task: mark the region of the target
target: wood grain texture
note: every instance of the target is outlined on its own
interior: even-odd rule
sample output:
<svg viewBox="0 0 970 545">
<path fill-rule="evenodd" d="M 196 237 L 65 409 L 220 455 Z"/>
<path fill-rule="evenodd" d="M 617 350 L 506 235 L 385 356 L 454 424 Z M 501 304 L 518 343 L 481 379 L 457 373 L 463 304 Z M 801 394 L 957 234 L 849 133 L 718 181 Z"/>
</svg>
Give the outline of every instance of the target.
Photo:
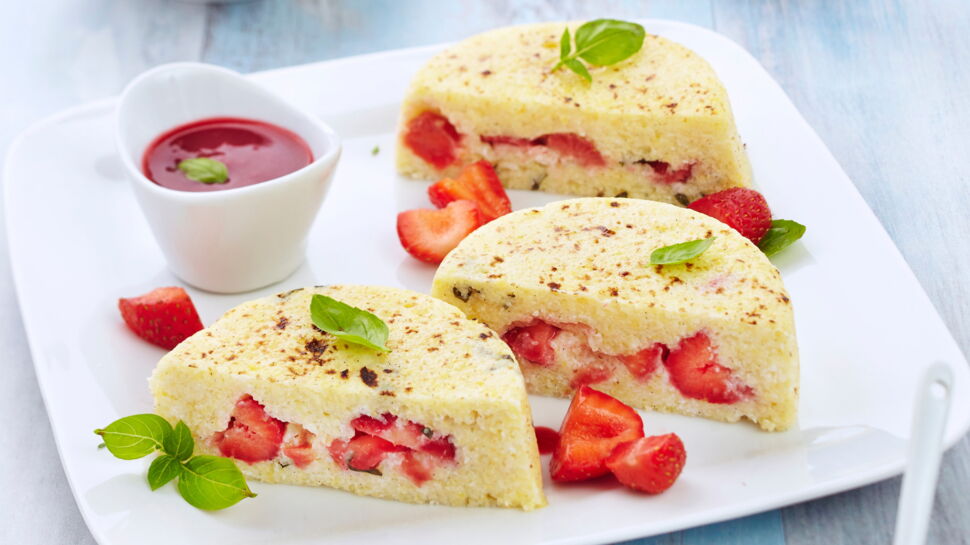
<svg viewBox="0 0 970 545">
<path fill-rule="evenodd" d="M 31 120 L 66 106 L 116 94 L 130 78 L 152 65 L 177 60 L 204 60 L 246 72 L 388 49 L 456 40 L 485 29 L 515 23 L 562 19 L 659 17 L 680 20 L 715 29 L 743 45 L 768 68 L 836 156 L 903 253 L 965 352 L 970 348 L 970 228 L 966 143 L 970 138 L 970 12 L 963 1 L 903 2 L 897 0 L 823 1 L 733 1 L 431 0 L 270 0 L 207 6 L 163 0 L 39 0 L 0 2 L 0 63 L 5 83 L 0 88 L 0 150 Z M 0 414 L 6 415 L 7 444 L 17 445 L 0 467 L 0 512 L 16 514 L 0 526 L 0 543 L 93 543 L 68 491 L 33 374 L 11 282 L 4 237 L 0 249 L 0 345 L 5 346 L 5 379 L 0 382 Z M 893 480 L 782 510 L 629 543 L 657 545 L 734 544 L 781 545 L 889 543 L 900 479 Z M 945 456 L 929 543 L 970 545 L 970 439 L 965 438 Z"/>
</svg>

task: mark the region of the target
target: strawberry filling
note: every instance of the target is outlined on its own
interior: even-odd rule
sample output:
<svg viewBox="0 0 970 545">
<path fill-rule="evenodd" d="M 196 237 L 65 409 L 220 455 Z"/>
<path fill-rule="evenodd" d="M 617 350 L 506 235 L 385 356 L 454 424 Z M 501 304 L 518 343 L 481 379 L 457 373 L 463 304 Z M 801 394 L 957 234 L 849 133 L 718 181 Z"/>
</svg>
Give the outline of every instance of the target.
<svg viewBox="0 0 970 545">
<path fill-rule="evenodd" d="M 662 161 L 641 161 L 650 166 L 653 171 L 653 177 L 662 183 L 669 184 L 686 182 L 691 176 L 693 167 L 693 163 L 687 163 L 676 169 L 672 169 L 669 163 Z"/>
<path fill-rule="evenodd" d="M 609 354 L 594 350 L 589 340 L 596 334 L 590 327 L 580 324 L 553 324 L 535 318 L 529 322 L 513 326 L 501 336 L 520 359 L 539 366 L 551 366 L 559 360 L 573 373 L 569 385 L 574 389 L 606 381 L 611 378 L 618 367 L 624 367 L 638 380 L 646 382 L 663 366 L 666 370 L 670 383 L 685 397 L 717 404 L 732 404 L 752 397 L 755 390 L 739 381 L 731 369 L 720 364 L 715 346 L 703 331 L 680 340 L 676 347 L 670 349 L 662 343 L 654 343 L 633 354 Z"/>
<path fill-rule="evenodd" d="M 341 468 L 381 474 L 378 466 L 386 459 L 393 459 L 399 470 L 418 486 L 431 479 L 436 468 L 442 465 L 455 463 L 456 452 L 450 436 L 444 436 L 417 422 L 401 419 L 391 413 L 384 413 L 378 418 L 366 415 L 359 416 L 350 422 L 356 434 L 349 439 L 335 439 L 328 448 L 332 458 Z"/>
<path fill-rule="evenodd" d="M 588 140 L 574 133 L 551 133 L 532 139 L 504 136 L 480 136 L 481 141 L 492 146 L 499 145 L 506 145 L 525 148 L 536 147 L 546 148 L 556 152 L 562 157 L 572 160 L 585 167 L 595 167 L 604 166 L 606 162 L 594 144 Z"/>
<path fill-rule="evenodd" d="M 278 457 L 286 428 L 286 423 L 272 417 L 265 413 L 264 406 L 245 394 L 234 406 L 227 429 L 214 435 L 213 440 L 223 456 L 234 458 L 250 464 L 274 459 Z"/>
<path fill-rule="evenodd" d="M 438 169 L 442 169 L 454 163 L 457 158 L 461 138 L 454 126 L 443 116 L 434 112 L 426 111 L 413 118 L 408 122 L 404 136 L 404 143 L 413 153 Z"/>
</svg>

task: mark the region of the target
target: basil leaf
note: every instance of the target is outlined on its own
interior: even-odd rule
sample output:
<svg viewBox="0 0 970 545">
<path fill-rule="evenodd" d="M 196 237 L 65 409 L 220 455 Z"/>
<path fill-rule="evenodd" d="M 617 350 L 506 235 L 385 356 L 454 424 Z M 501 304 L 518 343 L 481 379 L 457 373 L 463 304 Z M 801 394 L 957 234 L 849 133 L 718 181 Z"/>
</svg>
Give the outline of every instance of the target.
<svg viewBox="0 0 970 545">
<path fill-rule="evenodd" d="M 217 510 L 231 506 L 245 498 L 257 496 L 249 488 L 241 472 L 232 460 L 216 456 L 203 455 L 194 457 L 183 465 L 177 487 L 179 492 L 186 501 L 197 508 L 207 510 Z"/>
<path fill-rule="evenodd" d="M 568 27 L 564 29 L 564 31 L 561 37 L 560 46 L 560 59 L 566 59 L 569 55 L 571 51 L 571 39 Z"/>
<path fill-rule="evenodd" d="M 190 458 L 194 449 L 194 440 L 189 429 L 181 419 L 174 428 L 173 432 L 168 434 L 163 441 L 163 449 L 165 453 L 173 457 L 179 461 L 184 461 Z"/>
<path fill-rule="evenodd" d="M 100 435 L 109 451 L 118 458 L 129 460 L 143 457 L 163 447 L 164 440 L 172 431 L 171 425 L 162 417 L 152 414 L 141 414 L 122 418 L 113 422 L 103 429 L 98 429 L 93 432 Z"/>
<path fill-rule="evenodd" d="M 389 333 L 388 327 L 380 318 L 369 312 L 346 304 L 324 295 L 314 294 L 311 300 L 310 310 L 313 324 L 321 330 L 347 342 L 364 346 L 376 350 L 386 352 L 390 350 L 384 345 Z"/>
<path fill-rule="evenodd" d="M 574 56 L 579 57 L 591 64 L 600 66 L 618 63 L 630 57 L 641 49 L 645 35 L 644 27 L 636 23 L 610 19 L 598 19 L 586 23 L 580 26 L 575 33 L 576 51 Z"/>
<path fill-rule="evenodd" d="M 758 247 L 769 257 L 774 255 L 785 249 L 803 236 L 806 230 L 806 226 L 792 220 L 778 219 L 772 221 L 771 226 L 759 242 Z"/>
<path fill-rule="evenodd" d="M 178 476 L 181 470 L 181 465 L 179 461 L 171 455 L 163 454 L 154 459 L 148 470 L 147 477 L 148 482 L 152 490 L 156 490 Z"/>
<path fill-rule="evenodd" d="M 565 66 L 591 83 L 592 78 L 585 66 L 580 62 L 574 59 L 568 59 L 561 62 L 565 65 Z"/>
<path fill-rule="evenodd" d="M 178 167 L 189 179 L 207 184 L 211 184 L 216 183 L 221 184 L 227 182 L 229 175 L 227 166 L 220 161 L 204 157 L 199 157 L 183 160 L 178 163 Z"/>
<path fill-rule="evenodd" d="M 689 241 L 659 248 L 652 252 L 650 262 L 654 265 L 666 265 L 683 263 L 699 256 L 711 246 L 716 237 L 710 237 L 708 238 Z"/>
</svg>

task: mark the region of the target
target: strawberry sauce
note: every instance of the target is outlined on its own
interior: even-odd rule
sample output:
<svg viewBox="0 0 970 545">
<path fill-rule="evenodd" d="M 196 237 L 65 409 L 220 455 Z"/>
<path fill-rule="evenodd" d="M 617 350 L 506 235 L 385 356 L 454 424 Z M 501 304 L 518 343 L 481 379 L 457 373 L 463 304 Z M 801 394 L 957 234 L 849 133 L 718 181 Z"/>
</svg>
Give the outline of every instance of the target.
<svg viewBox="0 0 970 545">
<path fill-rule="evenodd" d="M 176 127 L 160 135 L 147 147 L 142 160 L 142 168 L 145 175 L 158 185 L 174 190 L 195 192 L 216 191 L 242 187 L 275 179 L 305 167 L 313 161 L 312 151 L 300 136 L 280 126 L 260 121 L 238 118 L 210 118 L 196 121 Z M 177 167 L 181 161 L 194 158 L 209 158 L 225 163 L 230 174 L 226 183 L 203 183 L 189 178 Z"/>
</svg>

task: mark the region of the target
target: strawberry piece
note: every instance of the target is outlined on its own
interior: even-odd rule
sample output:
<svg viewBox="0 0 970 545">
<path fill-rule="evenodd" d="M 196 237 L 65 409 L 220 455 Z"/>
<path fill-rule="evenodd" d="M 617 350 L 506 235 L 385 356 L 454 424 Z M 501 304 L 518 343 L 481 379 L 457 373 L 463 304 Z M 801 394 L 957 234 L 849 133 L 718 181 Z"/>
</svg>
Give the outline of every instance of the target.
<svg viewBox="0 0 970 545">
<path fill-rule="evenodd" d="M 170 350 L 187 338 L 203 328 L 200 318 L 188 294 L 181 287 L 163 287 L 154 290 L 144 295 L 132 298 L 119 298 L 118 306 L 125 323 L 139 337 L 160 347 Z"/>
<path fill-rule="evenodd" d="M 613 373 L 610 368 L 602 365 L 588 365 L 577 370 L 570 382 L 570 387 L 576 389 L 582 386 L 602 382 L 610 378 Z"/>
<path fill-rule="evenodd" d="M 317 459 L 312 447 L 312 441 L 315 435 L 307 430 L 301 428 L 300 432 L 284 444 L 282 449 L 284 455 L 291 459 L 296 466 L 300 468 L 304 468 Z"/>
<path fill-rule="evenodd" d="M 559 334 L 560 328 L 538 320 L 529 325 L 512 328 L 502 335 L 502 339 L 510 346 L 516 355 L 530 362 L 541 365 L 552 365 L 555 361 L 555 351 L 550 342 Z"/>
<path fill-rule="evenodd" d="M 666 346 L 661 343 L 656 343 L 651 346 L 640 351 L 634 354 L 621 356 L 618 357 L 624 364 L 633 376 L 642 381 L 646 381 L 660 365 L 663 359 L 669 351 Z"/>
<path fill-rule="evenodd" d="M 633 489 L 652 494 L 658 494 L 670 488 L 678 478 L 685 464 L 686 452 L 683 443 L 675 433 L 659 436 L 644 437 L 637 440 L 619 445 L 605 463 L 621 483 Z"/>
<path fill-rule="evenodd" d="M 270 416 L 264 411 L 264 406 L 248 395 L 244 395 L 235 405 L 227 429 L 214 435 L 214 442 L 223 456 L 234 458 L 250 464 L 274 459 L 278 456 L 286 427 L 286 423 Z"/>
<path fill-rule="evenodd" d="M 483 160 L 465 166 L 457 179 L 445 178 L 430 186 L 428 192 L 431 203 L 441 209 L 451 202 L 458 200 L 470 200 L 477 204 L 485 222 L 493 220 L 511 212 L 511 202 L 491 164 Z"/>
<path fill-rule="evenodd" d="M 354 419 L 350 423 L 352 428 L 358 431 L 372 435 L 379 436 L 390 428 L 396 423 L 397 417 L 390 413 L 383 413 L 379 419 L 366 415 L 361 415 Z"/>
<path fill-rule="evenodd" d="M 574 481 L 592 478 L 609 473 L 605 462 L 617 445 L 643 437 L 643 427 L 641 418 L 635 410 L 612 397 L 584 385 L 576 392 L 560 429 L 560 441 L 552 456 L 550 468 L 553 481 Z"/>
<path fill-rule="evenodd" d="M 493 146 L 498 145 L 507 145 L 521 147 L 532 145 L 532 139 L 507 136 L 484 136 L 484 135 L 479 137 L 482 142 Z"/>
<path fill-rule="evenodd" d="M 542 145 L 554 150 L 563 156 L 572 158 L 584 167 L 603 166 L 607 163 L 592 142 L 574 133 L 553 133 L 538 137 L 531 142 L 535 145 Z"/>
<path fill-rule="evenodd" d="M 362 433 L 359 433 L 349 440 L 335 439 L 328 448 L 332 458 L 341 468 L 362 471 L 374 471 L 387 455 L 394 452 L 406 452 L 406 448 L 396 446 L 382 438 Z"/>
<path fill-rule="evenodd" d="M 434 465 L 434 461 L 430 455 L 421 452 L 409 451 L 404 453 L 401 463 L 400 469 L 415 485 L 420 486 L 425 482 L 431 479 L 433 475 Z"/>
<path fill-rule="evenodd" d="M 759 192 L 748 188 L 730 188 L 725 190 L 703 197 L 689 204 L 688 208 L 715 218 L 731 227 L 750 240 L 755 244 L 759 243 L 761 239 L 771 226 L 771 212 L 765 199 Z"/>
<path fill-rule="evenodd" d="M 431 429 L 421 424 L 411 421 L 404 421 L 389 413 L 384 413 L 380 420 L 363 414 L 351 421 L 351 426 L 357 431 L 379 437 L 395 445 L 429 454 L 440 459 L 450 461 L 455 459 L 455 448 L 448 437 L 435 437 Z"/>
<path fill-rule="evenodd" d="M 686 182 L 691 176 L 693 167 L 693 163 L 686 163 L 677 169 L 673 170 L 668 162 L 660 161 L 645 161 L 653 170 L 656 179 L 662 183 L 670 184 Z"/>
<path fill-rule="evenodd" d="M 442 210 L 429 210 L 423 209 L 409 210 L 399 214 L 397 220 L 397 233 L 404 249 L 414 257 L 427 263 L 437 264 L 469 234 L 484 223 L 475 203 L 467 200 L 458 200 L 450 203 Z"/>
<path fill-rule="evenodd" d="M 551 454 L 557 448 L 560 438 L 558 431 L 544 426 L 534 426 L 538 449 L 540 454 Z"/>
<path fill-rule="evenodd" d="M 664 363 L 672 383 L 685 397 L 700 399 L 717 404 L 731 404 L 742 400 L 753 395 L 753 389 L 737 381 L 730 369 L 719 364 L 716 351 L 707 335 L 701 331 L 691 337 L 682 339 L 676 348 L 672 350 Z"/>
<path fill-rule="evenodd" d="M 429 111 L 425 111 L 408 121 L 404 138 L 404 142 L 413 153 L 438 169 L 442 169 L 454 163 L 457 158 L 460 141 L 460 136 L 453 125 L 442 115 Z"/>
</svg>

